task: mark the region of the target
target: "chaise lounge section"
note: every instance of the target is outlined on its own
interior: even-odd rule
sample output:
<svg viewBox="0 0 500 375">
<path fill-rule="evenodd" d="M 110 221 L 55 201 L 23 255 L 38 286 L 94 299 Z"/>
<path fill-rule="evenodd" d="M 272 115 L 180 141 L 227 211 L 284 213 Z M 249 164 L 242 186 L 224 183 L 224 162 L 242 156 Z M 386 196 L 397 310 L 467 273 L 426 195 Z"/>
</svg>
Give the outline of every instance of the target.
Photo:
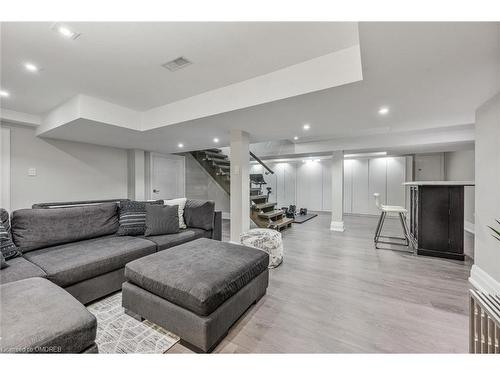
<svg viewBox="0 0 500 375">
<path fill-rule="evenodd" d="M 95 343 L 95 319 L 83 305 L 120 290 L 124 281 L 124 270 L 127 263 L 199 238 L 221 239 L 222 218 L 220 212 L 215 212 L 213 201 L 187 200 L 183 216 L 188 227 L 175 234 L 148 237 L 140 236 L 121 236 L 117 234 L 119 226 L 119 201 L 97 201 L 38 204 L 34 208 L 14 211 L 10 223 L 12 239 L 23 255 L 7 260 L 7 267 L 0 271 L 1 302 L 0 309 L 0 329 L 2 333 L 1 351 L 14 352 L 98 352 Z M 3 209 L 2 220 L 7 216 Z"/>
</svg>

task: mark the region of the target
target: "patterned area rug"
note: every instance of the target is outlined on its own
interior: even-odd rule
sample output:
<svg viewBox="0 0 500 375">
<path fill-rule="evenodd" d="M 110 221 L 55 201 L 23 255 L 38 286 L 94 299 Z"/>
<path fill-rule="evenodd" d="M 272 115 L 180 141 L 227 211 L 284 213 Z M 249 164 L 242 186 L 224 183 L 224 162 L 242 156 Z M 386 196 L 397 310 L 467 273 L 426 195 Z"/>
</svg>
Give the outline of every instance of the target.
<svg viewBox="0 0 500 375">
<path fill-rule="evenodd" d="M 144 353 L 159 354 L 164 353 L 180 340 L 178 337 L 156 325 L 146 320 L 141 322 L 125 314 L 122 304 L 122 296 L 120 292 L 95 302 L 87 307 L 90 312 L 96 316 L 98 325 L 96 342 L 99 349 L 99 353 L 119 354 L 126 353 Z"/>
</svg>

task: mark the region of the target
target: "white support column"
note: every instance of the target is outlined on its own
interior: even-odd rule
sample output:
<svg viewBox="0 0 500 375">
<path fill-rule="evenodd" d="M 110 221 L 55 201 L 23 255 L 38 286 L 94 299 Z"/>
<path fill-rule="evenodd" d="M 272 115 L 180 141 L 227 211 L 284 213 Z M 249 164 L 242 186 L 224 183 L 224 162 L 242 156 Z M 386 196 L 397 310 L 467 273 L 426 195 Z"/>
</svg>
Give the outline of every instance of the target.
<svg viewBox="0 0 500 375">
<path fill-rule="evenodd" d="M 128 150 L 128 198 L 135 200 L 145 200 L 145 152 L 142 150 L 134 150 Z"/>
<path fill-rule="evenodd" d="M 238 130 L 231 130 L 230 156 L 231 156 L 230 166 L 231 171 L 230 176 L 231 180 L 230 189 L 230 214 L 231 218 L 230 227 L 230 238 L 232 242 L 239 242 L 240 234 L 250 229 L 249 174 L 249 137 L 248 133 Z"/>
<path fill-rule="evenodd" d="M 344 231 L 343 211 L 343 206 L 344 196 L 343 192 L 344 182 L 344 158 L 343 151 L 334 151 L 333 155 L 331 175 L 332 181 L 332 213 L 330 230 L 342 232 Z"/>
</svg>

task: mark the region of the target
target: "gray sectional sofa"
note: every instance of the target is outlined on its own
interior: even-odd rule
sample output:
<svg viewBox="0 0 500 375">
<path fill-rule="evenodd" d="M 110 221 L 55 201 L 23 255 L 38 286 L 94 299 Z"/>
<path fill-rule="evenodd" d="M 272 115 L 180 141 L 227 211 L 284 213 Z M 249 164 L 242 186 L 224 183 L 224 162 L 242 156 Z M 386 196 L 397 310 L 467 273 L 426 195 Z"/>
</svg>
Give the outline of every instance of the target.
<svg viewBox="0 0 500 375">
<path fill-rule="evenodd" d="M 4 300 L 12 288 L 22 289 L 24 284 L 37 283 L 44 279 L 64 289 L 81 303 L 85 304 L 121 289 L 124 281 L 124 267 L 129 262 L 171 247 L 201 238 L 221 239 L 222 218 L 221 213 L 214 211 L 214 203 L 187 199 L 184 216 L 187 227 L 174 234 L 146 237 L 118 236 L 117 232 L 119 227 L 119 201 L 95 201 L 46 204 L 36 204 L 33 208 L 14 211 L 10 219 L 12 239 L 23 255 L 7 261 L 8 267 L 0 270 L 0 283 L 2 290 L 1 308 L 14 308 Z M 71 347 L 78 351 L 85 345 L 85 351 L 95 351 L 87 338 L 84 345 Z M 47 287 L 47 282 L 43 280 L 45 287 L 40 289 L 47 293 L 58 293 L 50 290 L 56 287 Z M 2 316 L 1 327 L 9 323 Z M 15 316 L 22 316 L 22 312 L 18 311 Z M 30 278 L 31 282 L 19 282 Z M 34 306 L 25 306 L 28 310 Z"/>
</svg>

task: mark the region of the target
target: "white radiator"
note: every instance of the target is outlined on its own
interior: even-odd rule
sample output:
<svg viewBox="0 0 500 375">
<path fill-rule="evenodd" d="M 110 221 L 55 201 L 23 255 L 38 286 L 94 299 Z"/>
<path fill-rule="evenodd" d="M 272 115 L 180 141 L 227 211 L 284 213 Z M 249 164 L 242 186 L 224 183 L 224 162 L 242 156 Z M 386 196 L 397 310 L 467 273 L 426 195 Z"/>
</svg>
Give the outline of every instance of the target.
<svg viewBox="0 0 500 375">
<path fill-rule="evenodd" d="M 500 296 L 494 296 L 478 291 L 470 290 L 470 326 L 469 353 L 500 353 Z"/>
</svg>

